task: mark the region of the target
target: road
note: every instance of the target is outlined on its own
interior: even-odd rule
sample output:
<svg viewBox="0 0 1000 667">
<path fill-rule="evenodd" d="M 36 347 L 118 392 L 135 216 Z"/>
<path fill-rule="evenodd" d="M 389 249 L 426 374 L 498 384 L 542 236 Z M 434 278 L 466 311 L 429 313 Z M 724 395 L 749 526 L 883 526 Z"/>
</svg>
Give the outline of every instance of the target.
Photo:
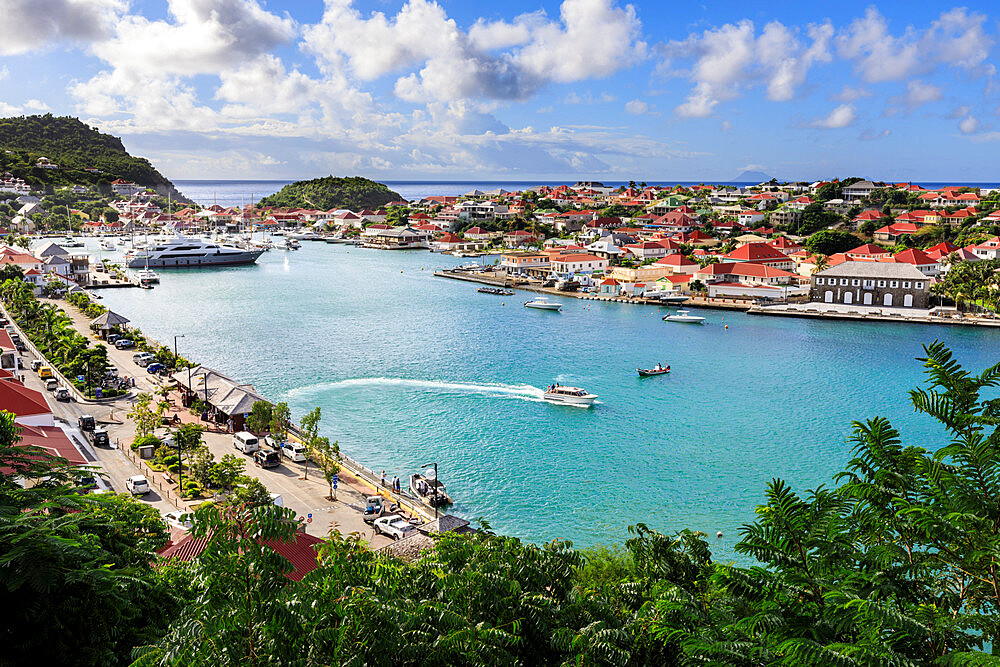
<svg viewBox="0 0 1000 667">
<path fill-rule="evenodd" d="M 168 417 L 176 416 L 184 422 L 201 424 L 206 427 L 203 437 L 205 444 L 218 460 L 227 453 L 244 457 L 247 463 L 246 474 L 260 480 L 271 493 L 281 494 L 283 505 L 292 510 L 305 522 L 307 533 L 322 537 L 335 529 L 343 534 L 358 533 L 374 550 L 390 542 L 389 538 L 375 534 L 371 526 L 362 520 L 366 496 L 376 494 L 371 486 L 345 472 L 341 473 L 335 502 L 328 499 L 329 488 L 320 471 L 311 463 L 307 474 L 303 465 L 283 459 L 278 468 L 262 469 L 253 464 L 252 457 L 241 454 L 232 445 L 232 435 L 222 431 L 215 424 L 205 424 L 180 405 L 180 396 L 175 392 L 168 395 L 171 405 Z M 133 406 L 134 398 L 129 396 L 102 403 L 57 402 L 30 368 L 31 354 L 25 352 L 22 356 L 25 384 L 44 393 L 51 407 L 54 416 L 83 447 L 85 454 L 103 467 L 112 488 L 118 492 L 124 492 L 126 478 L 141 472 L 121 451 L 120 447 L 128 447 L 135 437 L 135 427 L 126 416 Z M 161 386 L 160 378 L 150 375 L 132 361 L 133 350 L 118 350 L 108 345 L 108 357 L 122 376 L 135 377 L 136 385 L 133 395 L 141 391 L 152 392 Z M 81 414 L 90 414 L 107 430 L 112 443 L 110 448 L 92 446 L 75 427 Z M 71 317 L 75 329 L 89 336 L 89 320 L 75 308 L 63 302 L 53 302 Z M 178 509 L 154 489 L 140 500 L 153 505 L 162 512 Z M 157 433 L 166 434 L 166 428 Z"/>
</svg>

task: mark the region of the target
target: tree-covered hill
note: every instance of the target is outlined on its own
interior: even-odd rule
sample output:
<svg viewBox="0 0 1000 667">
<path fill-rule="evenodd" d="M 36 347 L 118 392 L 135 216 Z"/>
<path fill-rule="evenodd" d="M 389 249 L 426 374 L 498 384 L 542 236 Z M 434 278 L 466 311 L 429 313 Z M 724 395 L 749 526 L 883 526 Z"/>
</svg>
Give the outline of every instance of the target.
<svg viewBox="0 0 1000 667">
<path fill-rule="evenodd" d="M 41 115 L 0 118 L 0 172 L 10 172 L 35 187 L 50 185 L 102 185 L 120 178 L 156 189 L 165 195 L 168 190 L 176 193 L 171 182 L 156 170 L 146 159 L 130 155 L 119 138 L 101 132 L 72 117 L 60 117 L 47 114 Z M 46 169 L 35 166 L 41 156 L 58 165 L 60 169 Z M 101 173 L 87 172 L 86 168 L 97 168 Z"/>
<path fill-rule="evenodd" d="M 266 206 L 288 208 L 305 208 L 326 210 L 341 208 L 355 210 L 379 208 L 390 202 L 401 200 L 401 195 L 389 189 L 386 185 L 361 177 L 337 177 L 330 176 L 309 180 L 295 182 L 285 186 L 277 193 L 261 200 L 259 205 Z"/>
</svg>

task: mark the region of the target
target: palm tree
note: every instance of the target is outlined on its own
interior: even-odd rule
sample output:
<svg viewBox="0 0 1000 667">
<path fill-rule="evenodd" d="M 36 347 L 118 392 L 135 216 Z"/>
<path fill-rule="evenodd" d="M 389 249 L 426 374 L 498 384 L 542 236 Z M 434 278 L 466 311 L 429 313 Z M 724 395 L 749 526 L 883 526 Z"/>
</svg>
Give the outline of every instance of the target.
<svg viewBox="0 0 1000 667">
<path fill-rule="evenodd" d="M 824 270 L 829 268 L 829 259 L 827 255 L 822 254 L 818 254 L 814 256 L 815 266 L 811 273 L 815 274 L 816 273 Z"/>
</svg>

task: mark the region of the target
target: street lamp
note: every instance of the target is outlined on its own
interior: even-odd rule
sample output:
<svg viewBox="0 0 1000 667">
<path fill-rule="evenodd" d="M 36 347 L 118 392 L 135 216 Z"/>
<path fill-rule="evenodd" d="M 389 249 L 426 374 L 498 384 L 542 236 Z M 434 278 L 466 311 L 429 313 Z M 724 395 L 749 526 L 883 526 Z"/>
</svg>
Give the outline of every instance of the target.
<svg viewBox="0 0 1000 667">
<path fill-rule="evenodd" d="M 420 465 L 421 469 L 433 466 L 434 470 L 434 499 L 433 503 L 435 512 L 435 520 L 438 519 L 438 471 L 438 466 L 437 462 Z"/>
<path fill-rule="evenodd" d="M 177 447 L 178 453 L 178 484 L 181 497 L 183 497 L 183 479 L 182 448 L 182 444 L 177 437 L 175 432 L 174 443 Z M 174 336 L 174 350 L 175 352 L 174 367 L 176 371 L 178 355 L 177 350 L 177 342 L 178 338 L 182 338 L 186 336 L 183 334 Z M 190 368 L 188 369 L 189 377 L 189 388 L 190 386 Z"/>
</svg>

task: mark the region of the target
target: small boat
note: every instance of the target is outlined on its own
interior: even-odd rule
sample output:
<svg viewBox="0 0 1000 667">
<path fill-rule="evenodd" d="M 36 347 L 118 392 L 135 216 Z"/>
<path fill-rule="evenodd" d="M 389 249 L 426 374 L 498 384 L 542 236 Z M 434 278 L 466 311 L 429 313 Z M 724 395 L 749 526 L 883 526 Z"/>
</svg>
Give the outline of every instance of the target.
<svg viewBox="0 0 1000 667">
<path fill-rule="evenodd" d="M 136 271 L 136 277 L 140 284 L 156 284 L 160 282 L 159 276 L 154 271 L 147 269 Z"/>
<path fill-rule="evenodd" d="M 115 251 L 115 246 L 112 241 L 106 240 L 102 240 L 100 243 L 100 249 L 107 251 Z"/>
<path fill-rule="evenodd" d="M 582 388 L 553 384 L 548 387 L 543 395 L 544 400 L 555 403 L 559 403 L 582 406 L 591 406 L 596 399 L 597 395 L 589 393 Z"/>
<path fill-rule="evenodd" d="M 476 290 L 481 293 L 497 295 L 502 295 L 506 296 L 514 294 L 514 291 L 496 287 L 481 287 Z"/>
<path fill-rule="evenodd" d="M 690 297 L 686 296 L 678 295 L 655 294 L 651 296 L 665 305 L 680 305 L 688 301 Z"/>
<path fill-rule="evenodd" d="M 640 377 L 647 377 L 665 374 L 670 372 L 670 366 L 657 363 L 653 368 L 645 369 L 638 368 L 637 371 Z"/>
<path fill-rule="evenodd" d="M 524 303 L 525 307 L 530 308 L 557 311 L 561 311 L 562 304 L 550 301 L 544 295 Z"/>
<path fill-rule="evenodd" d="M 670 314 L 663 317 L 663 321 L 672 322 L 697 324 L 701 324 L 705 322 L 705 318 L 704 317 L 689 315 L 690 311 L 684 310 L 678 310 L 676 314 Z"/>
<path fill-rule="evenodd" d="M 435 473 L 433 469 L 428 469 L 426 476 L 419 473 L 415 473 L 410 476 L 410 484 L 409 488 L 412 495 L 425 504 L 430 507 L 439 507 L 452 504 L 452 500 L 448 495 L 446 491 L 445 486 L 440 480 L 436 479 Z"/>
</svg>

